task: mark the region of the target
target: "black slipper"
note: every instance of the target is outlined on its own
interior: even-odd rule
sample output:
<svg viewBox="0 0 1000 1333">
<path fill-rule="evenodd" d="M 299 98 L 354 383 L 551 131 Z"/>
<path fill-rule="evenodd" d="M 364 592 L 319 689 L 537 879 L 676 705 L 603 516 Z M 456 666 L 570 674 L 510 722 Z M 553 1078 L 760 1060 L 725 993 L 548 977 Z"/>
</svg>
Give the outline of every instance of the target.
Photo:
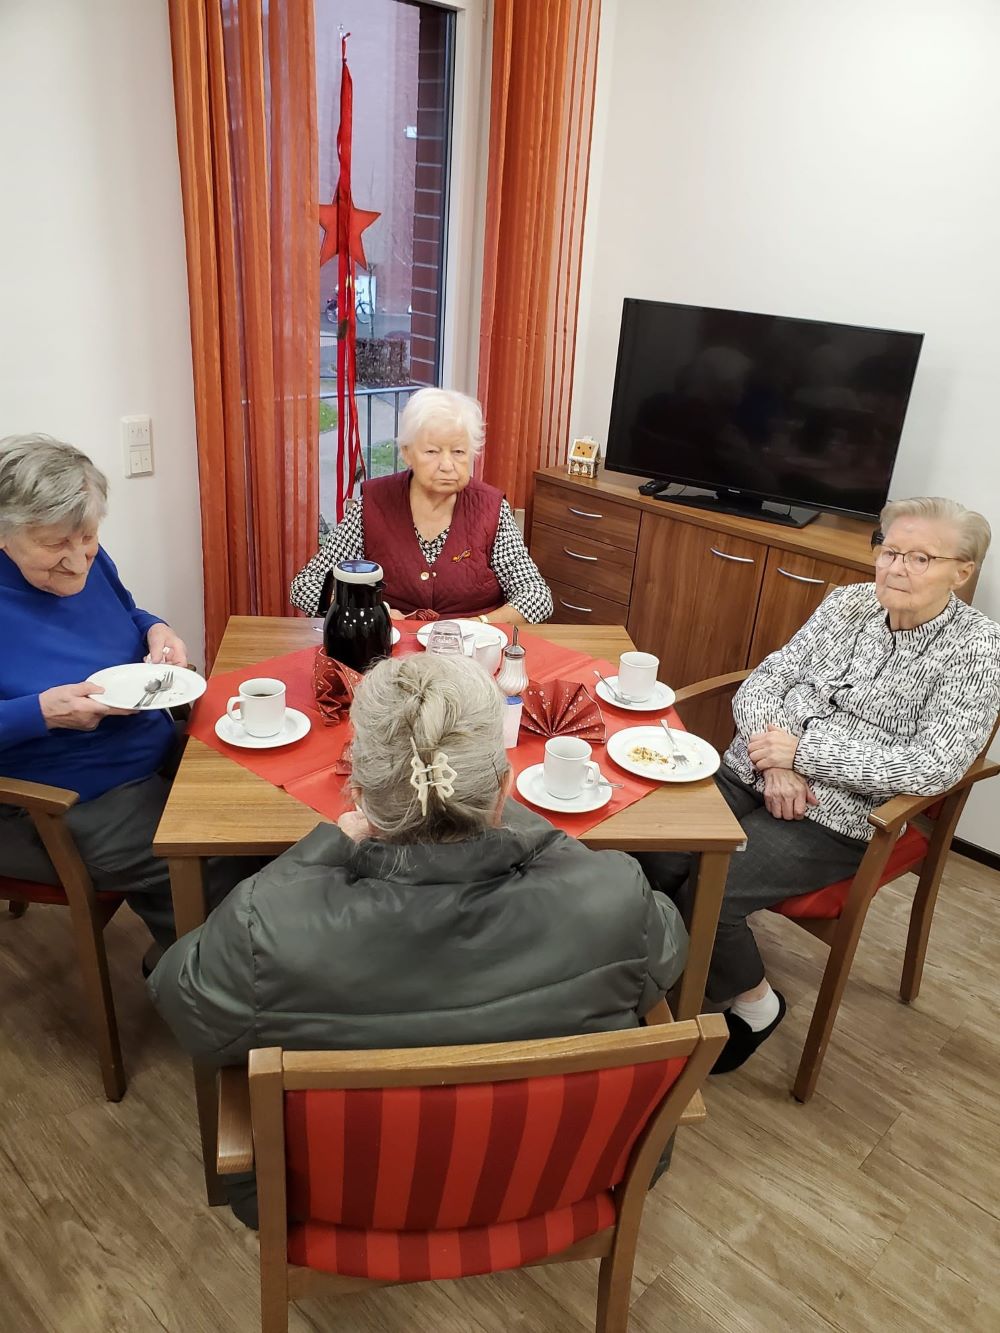
<svg viewBox="0 0 1000 1333">
<path fill-rule="evenodd" d="M 710 1073 L 713 1075 L 731 1072 L 743 1065 L 765 1040 L 773 1033 L 786 1014 L 786 1002 L 781 992 L 775 992 L 779 1007 L 778 1014 L 768 1026 L 758 1031 L 752 1030 L 747 1022 L 728 1009 L 724 1014 L 730 1035 Z"/>
</svg>

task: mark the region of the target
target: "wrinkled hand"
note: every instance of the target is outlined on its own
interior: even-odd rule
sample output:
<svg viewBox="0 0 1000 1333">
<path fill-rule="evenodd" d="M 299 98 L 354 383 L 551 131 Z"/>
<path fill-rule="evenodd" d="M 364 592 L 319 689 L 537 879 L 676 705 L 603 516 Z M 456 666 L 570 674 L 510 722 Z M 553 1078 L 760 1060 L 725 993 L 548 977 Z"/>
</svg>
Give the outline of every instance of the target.
<svg viewBox="0 0 1000 1333">
<path fill-rule="evenodd" d="M 353 840 L 359 842 L 370 835 L 370 826 L 367 818 L 358 808 L 344 812 L 337 821 L 339 829 Z"/>
<path fill-rule="evenodd" d="M 158 623 L 151 626 L 147 634 L 148 654 L 144 660 L 149 663 L 161 664 L 166 663 L 178 667 L 187 667 L 187 655 L 186 646 L 177 634 L 166 624 Z"/>
<path fill-rule="evenodd" d="M 105 717 L 127 715 L 133 710 L 113 708 L 102 702 L 98 696 L 104 693 L 104 687 L 91 681 L 50 688 L 39 694 L 39 702 L 44 720 L 50 729 L 58 728 L 86 731 L 94 730 Z"/>
<path fill-rule="evenodd" d="M 807 806 L 819 804 L 817 799 L 804 776 L 790 770 L 772 767 L 764 772 L 764 803 L 769 813 L 776 819 L 797 820 L 804 818 Z"/>
<path fill-rule="evenodd" d="M 762 772 L 775 768 L 792 770 L 797 748 L 798 740 L 785 730 L 772 724 L 763 732 L 751 735 L 748 742 L 749 757 L 754 766 Z"/>
</svg>

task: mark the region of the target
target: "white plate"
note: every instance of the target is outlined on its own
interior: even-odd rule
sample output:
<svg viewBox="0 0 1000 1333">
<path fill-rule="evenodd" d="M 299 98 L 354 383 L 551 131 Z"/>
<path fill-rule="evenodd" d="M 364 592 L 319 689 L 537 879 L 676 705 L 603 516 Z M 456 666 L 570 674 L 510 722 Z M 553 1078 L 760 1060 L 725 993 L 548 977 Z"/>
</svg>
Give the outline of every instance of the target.
<svg viewBox="0 0 1000 1333">
<path fill-rule="evenodd" d="M 621 702 L 599 679 L 596 683 L 596 692 L 603 701 L 623 710 L 643 712 L 664 710 L 672 705 L 675 699 L 675 692 L 664 683 L 657 681 L 651 695 L 646 699 L 641 701 Z M 612 675 L 605 678 L 614 690 L 618 688 L 618 676 Z"/>
<path fill-rule="evenodd" d="M 670 743 L 661 726 L 640 726 L 620 731 L 609 737 L 606 748 L 609 757 L 622 768 L 643 778 L 666 782 L 681 783 L 701 780 L 710 776 L 718 770 L 721 760 L 717 751 L 706 741 L 695 735 L 675 728 L 671 728 L 671 736 L 677 749 L 688 758 L 689 763 L 682 767 L 646 763 L 630 758 L 629 752 L 637 746 L 644 746 L 664 756 L 670 755 Z"/>
<path fill-rule="evenodd" d="M 545 787 L 543 777 L 544 764 L 536 764 L 522 771 L 516 779 L 517 790 L 526 800 L 544 809 L 569 813 L 584 813 L 600 809 L 610 801 L 613 789 L 604 782 L 583 789 L 577 796 L 570 798 L 560 798 L 552 795 Z"/>
<path fill-rule="evenodd" d="M 288 745 L 303 738 L 311 729 L 311 721 L 307 715 L 293 708 L 287 708 L 283 727 L 276 735 L 268 737 L 255 737 L 248 734 L 238 722 L 234 722 L 227 714 L 223 714 L 215 723 L 215 732 L 220 739 L 229 744 L 245 749 L 264 749 L 277 748 Z"/>
<path fill-rule="evenodd" d="M 508 637 L 505 631 L 497 626 L 486 624 L 477 620 L 442 617 L 442 620 L 447 620 L 458 625 L 463 638 L 481 632 L 492 632 L 496 637 L 496 641 L 503 646 L 508 642 Z M 442 621 L 426 622 L 417 632 L 418 641 L 425 649 L 433 628 Z M 470 643 L 467 647 L 467 655 L 472 651 Z"/>
<path fill-rule="evenodd" d="M 173 670 L 173 682 L 170 689 L 160 692 L 141 711 L 153 711 L 183 706 L 192 702 L 202 695 L 207 687 L 205 679 L 195 672 L 186 668 L 171 667 L 167 664 L 131 663 L 102 669 L 90 675 L 87 680 L 103 685 L 106 691 L 98 697 L 110 707 L 135 709 L 149 681 L 162 676 L 165 671 Z"/>
</svg>

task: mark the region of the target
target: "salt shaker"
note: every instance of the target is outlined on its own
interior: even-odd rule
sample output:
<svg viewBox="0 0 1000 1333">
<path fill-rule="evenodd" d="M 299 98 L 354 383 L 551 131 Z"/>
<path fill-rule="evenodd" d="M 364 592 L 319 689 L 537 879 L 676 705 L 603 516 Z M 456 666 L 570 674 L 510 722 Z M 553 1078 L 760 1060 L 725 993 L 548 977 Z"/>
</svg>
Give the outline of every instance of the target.
<svg viewBox="0 0 1000 1333">
<path fill-rule="evenodd" d="M 503 694 L 508 697 L 523 695 L 528 683 L 525 661 L 525 649 L 517 643 L 518 631 L 516 626 L 513 633 L 513 642 L 504 647 L 499 675 L 497 677 L 497 684 Z"/>
</svg>

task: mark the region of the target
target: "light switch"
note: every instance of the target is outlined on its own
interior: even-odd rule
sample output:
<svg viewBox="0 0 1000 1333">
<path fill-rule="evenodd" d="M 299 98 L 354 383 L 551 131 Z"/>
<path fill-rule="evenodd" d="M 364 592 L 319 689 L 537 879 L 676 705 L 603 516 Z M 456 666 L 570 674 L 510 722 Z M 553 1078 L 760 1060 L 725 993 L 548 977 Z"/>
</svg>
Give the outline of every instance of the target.
<svg viewBox="0 0 1000 1333">
<path fill-rule="evenodd" d="M 150 416 L 123 416 L 122 423 L 125 477 L 131 477 L 153 474 L 153 458 Z"/>
</svg>

